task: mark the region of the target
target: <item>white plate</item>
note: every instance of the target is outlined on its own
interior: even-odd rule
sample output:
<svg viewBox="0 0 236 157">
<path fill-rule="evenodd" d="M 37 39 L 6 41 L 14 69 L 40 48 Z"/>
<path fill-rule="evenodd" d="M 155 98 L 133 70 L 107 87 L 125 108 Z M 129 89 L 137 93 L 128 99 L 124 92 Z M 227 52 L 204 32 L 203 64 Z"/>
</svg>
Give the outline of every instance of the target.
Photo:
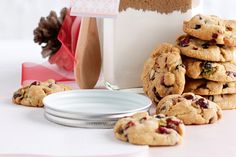
<svg viewBox="0 0 236 157">
<path fill-rule="evenodd" d="M 103 124 L 114 124 L 114 121 L 125 116 L 128 116 L 141 111 L 148 111 L 151 105 L 151 100 L 145 96 L 133 93 L 127 92 L 116 91 L 102 90 L 75 90 L 71 91 L 68 91 L 52 94 L 44 98 L 43 101 L 45 109 L 45 117 L 50 120 L 54 122 L 59 123 L 64 125 L 86 127 L 90 124 L 98 123 L 101 127 Z M 88 121 L 93 122 L 88 124 Z M 79 125 L 85 123 L 85 125 Z"/>
</svg>

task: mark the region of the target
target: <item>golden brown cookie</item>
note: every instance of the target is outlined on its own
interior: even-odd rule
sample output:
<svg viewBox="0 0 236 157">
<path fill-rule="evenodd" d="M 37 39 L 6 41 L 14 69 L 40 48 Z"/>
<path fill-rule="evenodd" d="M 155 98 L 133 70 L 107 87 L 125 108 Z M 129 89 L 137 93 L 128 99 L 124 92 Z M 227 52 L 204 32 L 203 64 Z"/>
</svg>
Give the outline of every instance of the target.
<svg viewBox="0 0 236 157">
<path fill-rule="evenodd" d="M 223 94 L 219 95 L 203 96 L 208 99 L 209 99 L 209 100 L 214 102 L 218 104 L 222 110 L 229 110 L 236 109 L 236 94 Z"/>
<path fill-rule="evenodd" d="M 70 90 L 71 90 L 71 88 L 67 86 L 61 84 L 57 84 L 54 80 L 47 80 L 49 81 L 42 82 L 36 81 L 27 86 L 21 88 L 14 93 L 12 99 L 13 103 L 26 106 L 35 107 L 43 107 L 43 103 L 42 101 L 44 97 L 50 94 L 63 91 Z"/>
<path fill-rule="evenodd" d="M 174 116 L 178 118 L 184 122 L 184 124 L 188 125 L 193 124 L 209 124 L 214 123 L 222 117 L 222 112 L 220 108 L 217 104 L 202 97 L 198 95 L 196 95 L 192 93 L 185 93 L 181 95 L 177 94 L 167 96 L 160 101 L 157 106 L 157 113 L 159 114 L 163 114 L 167 116 Z"/>
<path fill-rule="evenodd" d="M 184 92 L 191 92 L 195 94 L 202 95 L 211 95 L 228 94 L 232 94 L 236 93 L 236 82 L 219 82 L 211 81 L 203 79 L 199 79 L 195 80 L 191 79 L 187 79 L 189 80 L 186 80 L 186 84 L 185 87 Z"/>
<path fill-rule="evenodd" d="M 232 82 L 236 81 L 236 64 L 233 62 L 226 62 L 222 63 L 216 62 L 203 61 L 190 58 L 185 58 L 184 57 L 183 62 L 186 67 L 186 75 L 191 78 L 195 79 L 206 78 L 204 79 L 220 82 Z"/>
<path fill-rule="evenodd" d="M 149 96 L 154 103 L 157 104 L 160 99 L 165 96 L 171 94 L 180 94 L 183 92 L 185 83 L 185 73 L 186 71 L 184 65 L 182 64 L 182 60 L 180 54 L 180 50 L 176 47 L 170 44 L 164 43 L 165 44 L 161 44 L 158 48 L 154 50 L 149 59 L 145 63 L 142 75 L 143 89 L 145 93 Z"/>
<path fill-rule="evenodd" d="M 184 32 L 190 35 L 200 39 L 203 40 L 211 41 L 212 40 L 219 44 L 230 46 L 236 46 L 236 21 L 230 20 L 223 20 L 216 16 L 211 16 L 199 14 L 192 18 L 188 21 L 185 21 L 183 27 Z"/>
<path fill-rule="evenodd" d="M 204 41 L 193 37 L 188 35 L 181 35 L 177 40 L 177 44 L 181 51 L 181 54 L 186 56 L 189 57 L 198 59 L 202 60 L 211 61 L 221 62 L 232 61 L 234 57 L 234 53 L 236 49 L 233 47 L 229 47 L 222 45 L 216 44 L 215 42 L 211 41 Z"/>
<path fill-rule="evenodd" d="M 166 117 L 163 115 L 159 115 L 149 116 L 147 112 L 143 112 L 133 115 L 133 116 L 120 119 L 115 125 L 114 130 L 115 137 L 120 140 L 128 142 L 134 144 L 140 145 L 161 146 L 170 146 L 175 145 L 181 143 L 185 128 L 183 122 L 175 117 Z"/>
</svg>

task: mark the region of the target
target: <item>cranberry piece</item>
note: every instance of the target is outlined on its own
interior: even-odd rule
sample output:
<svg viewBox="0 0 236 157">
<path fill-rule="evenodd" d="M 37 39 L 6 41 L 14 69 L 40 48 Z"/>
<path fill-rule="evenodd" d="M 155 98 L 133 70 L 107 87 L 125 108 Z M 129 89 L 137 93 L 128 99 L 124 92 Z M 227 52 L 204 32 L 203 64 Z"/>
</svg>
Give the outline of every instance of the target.
<svg viewBox="0 0 236 157">
<path fill-rule="evenodd" d="M 121 127 L 118 131 L 118 134 L 122 135 L 124 132 L 124 131 Z"/>
<path fill-rule="evenodd" d="M 197 47 L 193 47 L 193 50 L 198 50 L 198 48 Z"/>
<path fill-rule="evenodd" d="M 185 65 L 184 64 L 180 64 L 176 66 L 176 70 L 178 70 L 180 67 L 185 68 Z"/>
<path fill-rule="evenodd" d="M 201 45 L 203 49 L 205 49 L 209 48 L 210 44 L 207 42 Z"/>
<path fill-rule="evenodd" d="M 189 37 L 186 37 L 181 39 L 179 45 L 182 47 L 186 47 L 190 45 L 188 45 L 190 41 Z"/>
<path fill-rule="evenodd" d="M 175 128 L 182 122 L 175 120 L 173 120 L 170 118 L 166 120 L 167 122 L 167 128 L 177 129 Z"/>
<path fill-rule="evenodd" d="M 231 76 L 236 77 L 236 72 L 231 71 L 227 71 L 226 73 L 228 76 L 233 75 Z"/>
<path fill-rule="evenodd" d="M 194 29 L 200 29 L 201 27 L 201 25 L 200 24 L 196 24 Z"/>
<path fill-rule="evenodd" d="M 227 88 L 228 86 L 229 88 L 228 84 L 223 84 L 223 89 Z"/>
<path fill-rule="evenodd" d="M 202 108 L 208 108 L 209 106 L 208 102 L 207 101 L 206 103 L 204 98 L 200 98 L 200 99 L 196 101 L 197 106 L 198 105 Z"/>
<path fill-rule="evenodd" d="M 126 130 L 131 127 L 135 125 L 135 123 L 131 121 L 130 121 L 126 124 L 125 129 Z"/>
<path fill-rule="evenodd" d="M 158 114 L 160 115 L 155 115 L 155 118 L 159 119 L 166 118 L 164 117 L 166 116 L 162 115 Z"/>
<path fill-rule="evenodd" d="M 158 92 L 157 93 L 156 88 L 155 86 L 152 90 L 155 96 L 158 100 L 162 99 Z"/>
<path fill-rule="evenodd" d="M 217 33 L 213 33 L 212 36 L 213 39 L 217 39 L 218 38 L 218 34 Z"/>
<path fill-rule="evenodd" d="M 216 44 L 217 46 L 221 48 L 225 46 L 221 44 Z"/>
<path fill-rule="evenodd" d="M 51 88 L 52 88 L 53 84 L 49 84 L 48 87 Z"/>
<path fill-rule="evenodd" d="M 185 95 L 184 98 L 188 100 L 193 100 L 194 99 L 193 95 L 189 94 L 190 95 Z"/>
<path fill-rule="evenodd" d="M 144 117 L 139 120 L 140 122 L 141 123 L 146 120 L 147 120 L 147 117 Z"/>
<path fill-rule="evenodd" d="M 157 130 L 156 128 L 156 132 L 162 134 L 169 134 L 170 133 L 168 129 L 166 127 L 162 127 L 160 126 Z"/>
<path fill-rule="evenodd" d="M 161 109 L 161 111 L 166 110 L 166 106 L 162 106 L 164 107 L 161 107 L 160 111 Z"/>
<path fill-rule="evenodd" d="M 31 83 L 30 86 L 34 85 L 38 86 L 36 85 L 40 85 L 40 82 L 36 81 L 35 81 Z"/>
<path fill-rule="evenodd" d="M 228 26 L 226 26 L 226 31 L 232 31 L 234 29 L 232 27 Z"/>
<path fill-rule="evenodd" d="M 14 100 L 15 99 L 22 96 L 20 93 L 16 92 L 15 92 L 13 96 Z"/>
</svg>

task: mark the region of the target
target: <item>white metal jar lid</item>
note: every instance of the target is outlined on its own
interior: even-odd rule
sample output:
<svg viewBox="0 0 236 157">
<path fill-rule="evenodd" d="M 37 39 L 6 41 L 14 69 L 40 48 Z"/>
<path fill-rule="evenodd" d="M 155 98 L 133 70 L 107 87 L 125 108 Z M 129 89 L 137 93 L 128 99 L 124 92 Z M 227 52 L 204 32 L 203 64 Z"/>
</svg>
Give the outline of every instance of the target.
<svg viewBox="0 0 236 157">
<path fill-rule="evenodd" d="M 97 128 L 111 128 L 120 117 L 129 116 L 137 112 L 146 111 L 150 108 L 151 104 L 151 100 L 145 96 L 133 93 L 127 92 L 116 91 L 102 90 L 71 90 L 73 91 L 68 91 L 52 94 L 44 98 L 43 100 L 45 111 L 45 117 L 49 120 L 59 124 L 76 127 Z"/>
</svg>

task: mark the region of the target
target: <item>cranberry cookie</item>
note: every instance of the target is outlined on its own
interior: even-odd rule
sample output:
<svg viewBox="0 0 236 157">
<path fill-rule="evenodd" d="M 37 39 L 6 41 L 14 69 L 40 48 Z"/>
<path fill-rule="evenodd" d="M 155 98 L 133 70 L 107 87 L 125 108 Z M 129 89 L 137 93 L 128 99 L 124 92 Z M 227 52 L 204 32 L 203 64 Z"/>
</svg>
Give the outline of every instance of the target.
<svg viewBox="0 0 236 157">
<path fill-rule="evenodd" d="M 220 108 L 217 104 L 202 97 L 194 94 L 192 93 L 185 93 L 181 95 L 176 94 L 167 96 L 160 101 L 157 106 L 157 113 L 159 114 L 163 114 L 167 116 L 174 116 L 182 120 L 186 125 L 195 124 L 210 124 L 215 122 L 220 119 L 221 119 L 222 115 L 222 112 Z"/>
<path fill-rule="evenodd" d="M 212 40 L 219 44 L 230 46 L 236 46 L 236 21 L 230 20 L 223 20 L 216 16 L 210 16 L 198 14 L 188 21 L 185 21 L 183 27 L 184 32 L 190 35 L 200 39 L 203 40 L 211 41 Z"/>
<path fill-rule="evenodd" d="M 70 90 L 71 88 L 67 86 L 61 84 L 57 84 L 54 80 L 47 80 L 49 81 L 41 82 L 36 81 L 27 86 L 21 88 L 14 93 L 12 99 L 13 103 L 26 106 L 35 107 L 43 107 L 43 105 L 42 101 L 44 97 L 50 94 L 63 91 Z"/>
<path fill-rule="evenodd" d="M 204 78 L 208 80 L 216 81 L 221 82 L 232 82 L 236 81 L 236 64 L 233 62 L 227 62 L 223 63 L 204 61 L 198 60 L 190 58 L 184 58 L 183 62 L 186 67 L 186 75 L 191 78 L 196 79 Z"/>
<path fill-rule="evenodd" d="M 218 104 L 222 110 L 229 110 L 236 109 L 236 94 L 224 94 L 226 95 L 220 94 L 222 95 L 218 95 L 204 96 L 204 97 Z"/>
<path fill-rule="evenodd" d="M 236 93 L 236 82 L 219 82 L 211 81 L 203 79 L 199 79 L 195 80 L 191 79 L 187 79 L 185 87 L 184 92 L 191 92 L 195 94 L 202 95 L 211 95 L 228 94 L 232 94 Z"/>
<path fill-rule="evenodd" d="M 181 35 L 177 40 L 177 44 L 181 51 L 181 54 L 189 57 L 198 59 L 202 60 L 211 61 L 219 61 L 221 62 L 232 61 L 234 56 L 233 55 L 235 51 L 235 48 L 217 44 L 215 42 L 211 41 L 204 41 L 193 37 L 188 35 Z"/>
<path fill-rule="evenodd" d="M 181 59 L 180 50 L 176 47 L 170 44 L 165 43 L 161 45 L 156 49 L 154 51 L 151 55 L 149 59 L 147 61 L 144 66 L 144 69 L 142 74 L 143 88 L 145 93 L 150 97 L 154 104 L 157 104 L 160 99 L 165 96 L 171 94 L 180 94 L 183 92 L 185 83 L 185 75 L 186 71 Z"/>
<path fill-rule="evenodd" d="M 149 116 L 147 112 L 141 112 L 143 113 L 138 113 L 130 117 L 128 117 L 118 120 L 119 121 L 115 124 L 114 131 L 115 137 L 120 140 L 128 142 L 134 144 L 140 145 L 161 146 L 170 146 L 175 145 L 181 143 L 185 128 L 183 122 L 175 117 L 166 117 L 162 115 Z"/>
</svg>

